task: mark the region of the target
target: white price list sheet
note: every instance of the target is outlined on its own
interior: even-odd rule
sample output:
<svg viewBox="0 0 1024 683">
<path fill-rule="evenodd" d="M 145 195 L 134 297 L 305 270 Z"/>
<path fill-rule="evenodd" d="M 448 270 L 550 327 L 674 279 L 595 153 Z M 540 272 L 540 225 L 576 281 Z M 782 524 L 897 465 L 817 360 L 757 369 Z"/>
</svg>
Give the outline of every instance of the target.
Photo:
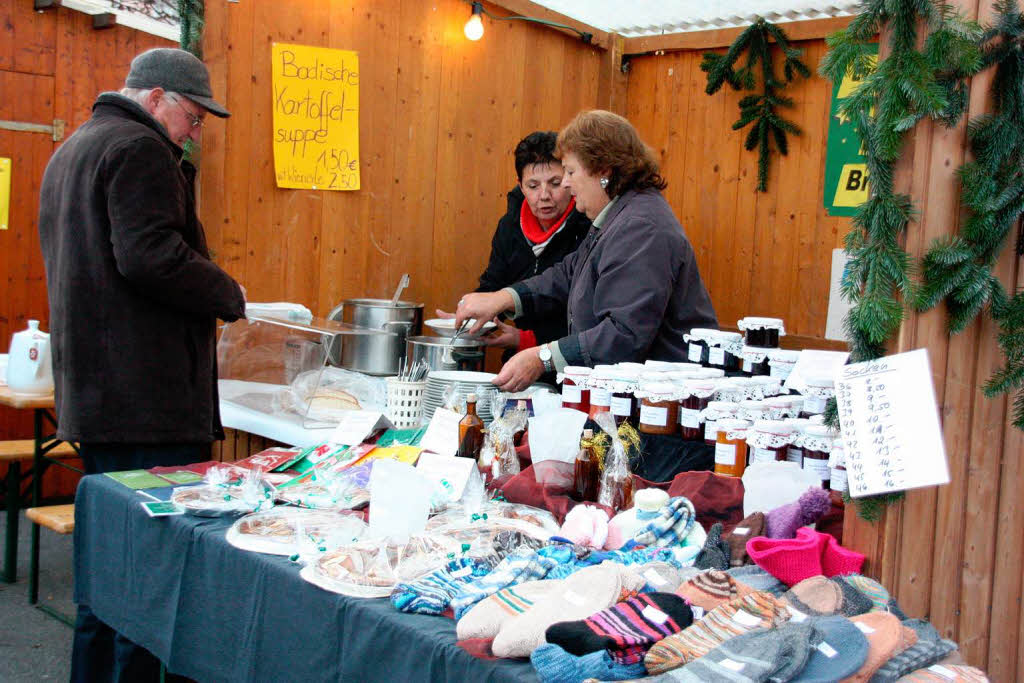
<svg viewBox="0 0 1024 683">
<path fill-rule="evenodd" d="M 842 367 L 837 373 L 835 381 L 837 404 L 845 447 L 850 496 L 859 497 L 949 483 L 949 474 L 927 350 L 918 350 Z"/>
</svg>

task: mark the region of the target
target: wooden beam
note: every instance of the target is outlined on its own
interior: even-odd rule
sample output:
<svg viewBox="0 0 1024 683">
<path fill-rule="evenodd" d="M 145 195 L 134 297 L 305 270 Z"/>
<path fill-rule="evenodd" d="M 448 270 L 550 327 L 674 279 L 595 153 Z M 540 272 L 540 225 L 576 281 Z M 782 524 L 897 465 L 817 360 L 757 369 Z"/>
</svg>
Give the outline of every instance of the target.
<svg viewBox="0 0 1024 683">
<path fill-rule="evenodd" d="M 562 14 L 546 8 L 529 0 L 489 0 L 486 4 L 501 8 L 517 15 L 564 24 L 580 31 L 592 34 L 592 39 L 590 44 L 604 50 L 610 50 L 613 41 L 611 34 Z"/>
<path fill-rule="evenodd" d="M 695 50 L 729 47 L 746 27 L 718 29 L 626 38 L 624 54 L 633 55 L 664 51 Z M 779 24 L 791 41 L 799 41 L 821 39 L 848 26 L 854 17 L 832 17 L 824 19 L 815 19 Z"/>
<path fill-rule="evenodd" d="M 597 107 L 626 116 L 627 85 L 628 86 L 626 74 L 623 70 L 623 56 L 624 38 L 617 34 L 612 34 L 612 40 L 610 48 L 604 53 L 598 85 Z"/>
</svg>

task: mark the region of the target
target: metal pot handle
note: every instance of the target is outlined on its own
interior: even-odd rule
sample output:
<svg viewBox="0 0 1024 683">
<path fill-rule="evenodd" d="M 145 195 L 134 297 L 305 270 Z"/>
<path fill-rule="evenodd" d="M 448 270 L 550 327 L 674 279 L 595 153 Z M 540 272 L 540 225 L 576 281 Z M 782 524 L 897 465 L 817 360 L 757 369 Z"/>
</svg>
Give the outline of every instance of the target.
<svg viewBox="0 0 1024 683">
<path fill-rule="evenodd" d="M 335 308 L 331 310 L 326 319 L 337 321 L 342 320 L 342 318 L 344 307 L 344 302 L 338 304 Z"/>
</svg>

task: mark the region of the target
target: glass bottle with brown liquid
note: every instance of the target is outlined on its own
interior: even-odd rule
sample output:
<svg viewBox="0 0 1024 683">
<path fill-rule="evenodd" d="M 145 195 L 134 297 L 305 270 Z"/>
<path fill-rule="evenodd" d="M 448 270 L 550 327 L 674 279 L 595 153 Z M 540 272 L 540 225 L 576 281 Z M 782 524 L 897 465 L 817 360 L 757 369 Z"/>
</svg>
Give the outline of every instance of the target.
<svg viewBox="0 0 1024 683">
<path fill-rule="evenodd" d="M 466 414 L 459 423 L 459 444 L 457 453 L 458 457 L 465 457 L 478 460 L 483 444 L 483 432 L 484 424 L 482 420 L 476 413 L 477 395 L 472 393 L 467 396 L 467 410 Z"/>
<path fill-rule="evenodd" d="M 573 490 L 574 498 L 579 501 L 596 502 L 599 488 L 600 475 L 598 462 L 592 446 L 593 432 L 590 428 L 583 431 L 583 438 L 574 464 L 574 485 Z"/>
</svg>

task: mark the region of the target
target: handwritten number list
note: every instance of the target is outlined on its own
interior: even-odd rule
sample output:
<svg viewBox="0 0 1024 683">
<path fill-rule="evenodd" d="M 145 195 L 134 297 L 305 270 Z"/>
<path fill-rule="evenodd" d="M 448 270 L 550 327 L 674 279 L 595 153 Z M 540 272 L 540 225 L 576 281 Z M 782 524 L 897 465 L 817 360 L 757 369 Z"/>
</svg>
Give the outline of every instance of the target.
<svg viewBox="0 0 1024 683">
<path fill-rule="evenodd" d="M 923 349 L 841 368 L 836 380 L 836 396 L 845 449 L 851 497 L 859 497 L 949 482 L 949 475 L 926 350 Z"/>
</svg>

